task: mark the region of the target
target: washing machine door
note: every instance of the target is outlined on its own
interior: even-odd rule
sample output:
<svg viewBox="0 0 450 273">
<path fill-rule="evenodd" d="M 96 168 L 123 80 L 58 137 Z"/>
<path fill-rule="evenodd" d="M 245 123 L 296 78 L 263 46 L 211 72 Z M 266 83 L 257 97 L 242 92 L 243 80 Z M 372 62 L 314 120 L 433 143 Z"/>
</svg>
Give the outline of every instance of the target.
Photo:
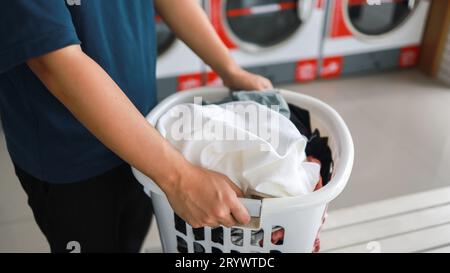
<svg viewBox="0 0 450 273">
<path fill-rule="evenodd" d="M 156 25 L 157 45 L 157 50 L 158 56 L 160 56 L 166 52 L 174 43 L 176 39 L 175 35 L 174 34 L 169 28 L 161 19 L 158 15 L 155 18 Z"/>
<path fill-rule="evenodd" d="M 348 23 L 350 27 L 356 34 L 360 34 L 368 36 L 377 36 L 387 34 L 393 31 L 402 25 L 408 18 L 411 15 L 418 4 L 418 0 L 347 0 L 343 2 L 345 6 L 344 9 L 346 12 Z"/>
<path fill-rule="evenodd" d="M 282 43 L 289 39 L 308 19 L 313 8 L 313 0 L 223 0 L 223 6 L 225 25 L 230 35 L 236 44 L 245 49 L 255 50 L 273 47 Z"/>
</svg>

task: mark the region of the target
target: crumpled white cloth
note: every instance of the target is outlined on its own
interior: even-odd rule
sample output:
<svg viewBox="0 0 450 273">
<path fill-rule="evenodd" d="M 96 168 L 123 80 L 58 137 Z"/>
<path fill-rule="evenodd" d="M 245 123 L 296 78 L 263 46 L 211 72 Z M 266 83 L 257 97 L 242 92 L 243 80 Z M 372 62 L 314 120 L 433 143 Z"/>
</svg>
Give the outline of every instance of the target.
<svg viewBox="0 0 450 273">
<path fill-rule="evenodd" d="M 217 105 L 180 104 L 174 107 L 160 117 L 155 128 L 179 151 L 193 164 L 221 173 L 227 176 L 245 192 L 249 189 L 277 197 L 294 196 L 304 195 L 313 191 L 320 176 L 320 165 L 310 162 L 306 162 L 305 148 L 308 140 L 301 135 L 293 123 L 288 119 L 277 112 L 267 107 L 251 101 L 240 101 Z M 246 112 L 241 109 L 257 109 Z"/>
</svg>

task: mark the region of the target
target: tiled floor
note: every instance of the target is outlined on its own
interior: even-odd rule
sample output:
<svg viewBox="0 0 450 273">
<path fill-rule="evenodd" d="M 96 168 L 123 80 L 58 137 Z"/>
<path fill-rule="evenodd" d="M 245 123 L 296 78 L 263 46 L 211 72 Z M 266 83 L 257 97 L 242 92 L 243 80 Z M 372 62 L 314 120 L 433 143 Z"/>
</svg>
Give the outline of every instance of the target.
<svg viewBox="0 0 450 273">
<path fill-rule="evenodd" d="M 362 209 L 360 205 L 368 203 L 435 189 L 437 196 L 450 184 L 450 129 L 450 89 L 412 70 L 408 71 L 363 76 L 326 81 L 319 81 L 304 85 L 288 85 L 283 88 L 302 92 L 318 98 L 330 104 L 340 113 L 349 126 L 355 145 L 355 162 L 353 172 L 347 188 L 333 203 L 331 207 L 336 213 L 331 212 L 330 224 L 341 219 L 342 211 L 352 214 Z M 15 176 L 1 135 L 0 140 L 0 252 L 47 252 L 48 247 L 33 220 L 31 212 L 26 203 L 26 198 Z M 325 247 L 331 249 L 356 243 L 364 239 L 325 233 L 322 239 Z M 146 241 L 143 251 L 151 252 L 160 250 L 156 229 L 152 229 Z M 442 207 L 418 216 L 432 224 L 442 220 L 442 210 L 446 211 L 447 207 Z M 396 227 L 410 224 L 411 217 L 407 215 L 394 221 Z M 439 226 L 437 232 L 448 232 L 448 226 Z M 444 244 L 440 250 L 448 250 L 448 246 Z M 371 230 L 363 225 L 360 230 Z M 387 243 L 396 245 L 394 240 Z M 343 242 L 337 238 L 343 238 Z"/>
<path fill-rule="evenodd" d="M 322 247 L 322 252 L 402 252 L 412 253 L 417 252 L 450 252 L 450 187 L 446 187 L 375 202 L 332 211 L 321 235 Z"/>
</svg>

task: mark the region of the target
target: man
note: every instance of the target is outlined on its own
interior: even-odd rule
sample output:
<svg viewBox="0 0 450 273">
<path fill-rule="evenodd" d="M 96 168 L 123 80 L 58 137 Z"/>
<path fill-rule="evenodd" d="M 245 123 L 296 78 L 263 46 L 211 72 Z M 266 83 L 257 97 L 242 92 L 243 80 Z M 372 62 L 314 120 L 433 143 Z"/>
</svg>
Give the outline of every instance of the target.
<svg viewBox="0 0 450 273">
<path fill-rule="evenodd" d="M 47 239 L 53 252 L 65 252 L 74 241 L 79 243 L 82 252 L 101 251 L 118 251 L 138 252 L 150 224 L 152 211 L 150 202 L 132 175 L 128 164 L 132 165 L 156 181 L 166 194 L 176 213 L 194 227 L 223 225 L 228 226 L 249 221 L 249 216 L 237 197 L 241 192 L 226 176 L 191 165 L 160 136 L 144 117 L 156 104 L 155 79 L 156 45 L 154 23 L 154 8 L 175 33 L 221 76 L 226 86 L 238 89 L 261 89 L 272 88 L 269 80 L 247 72 L 237 66 L 216 34 L 196 0 L 110 0 L 106 1 L 92 0 L 69 1 L 59 0 L 14 0 L 4 4 L 0 10 L 0 110 L 8 148 L 19 179 L 26 192 L 37 223 Z"/>
</svg>

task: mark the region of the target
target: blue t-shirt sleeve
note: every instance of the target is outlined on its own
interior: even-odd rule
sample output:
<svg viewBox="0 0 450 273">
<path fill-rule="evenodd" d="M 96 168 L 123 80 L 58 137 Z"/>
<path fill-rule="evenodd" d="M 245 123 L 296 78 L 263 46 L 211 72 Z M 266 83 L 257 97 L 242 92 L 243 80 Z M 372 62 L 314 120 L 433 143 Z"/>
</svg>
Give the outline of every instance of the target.
<svg viewBox="0 0 450 273">
<path fill-rule="evenodd" d="M 4 5 L 0 9 L 0 73 L 5 72 L 14 67 L 23 63 L 31 58 L 43 55 L 52 51 L 74 44 L 80 44 L 73 24 L 71 15 L 64 0 L 14 0 L 1 4 Z"/>
</svg>

